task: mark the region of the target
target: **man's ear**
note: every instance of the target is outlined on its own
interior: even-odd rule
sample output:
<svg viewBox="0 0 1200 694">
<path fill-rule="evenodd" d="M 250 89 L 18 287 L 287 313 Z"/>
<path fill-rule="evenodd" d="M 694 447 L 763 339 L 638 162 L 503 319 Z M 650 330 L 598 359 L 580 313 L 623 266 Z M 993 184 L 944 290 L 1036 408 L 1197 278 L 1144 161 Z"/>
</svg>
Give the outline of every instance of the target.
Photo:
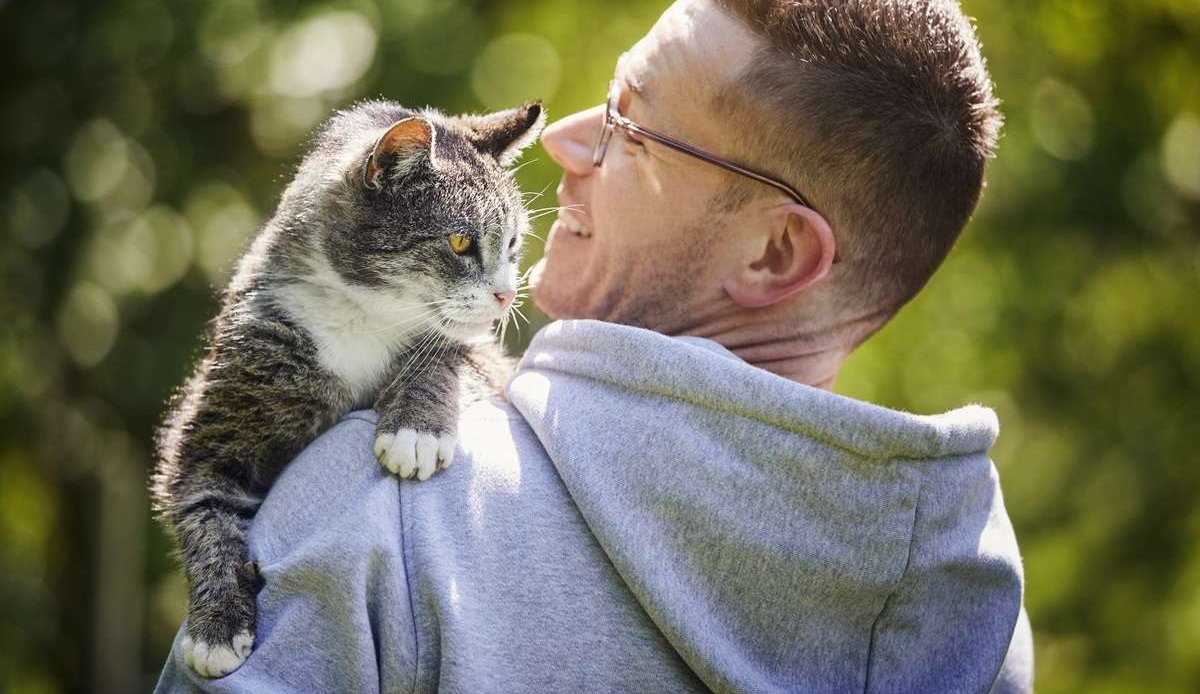
<svg viewBox="0 0 1200 694">
<path fill-rule="evenodd" d="M 787 204 L 772 211 L 765 241 L 753 255 L 753 259 L 723 281 L 723 288 L 735 303 L 747 308 L 760 308 L 772 305 L 820 281 L 828 272 L 835 256 L 835 241 L 831 230 L 824 217 L 812 209 L 799 204 Z"/>
<path fill-rule="evenodd" d="M 524 149 L 535 142 L 541 133 L 546 121 L 545 110 L 540 101 L 531 101 L 520 107 L 481 116 L 467 116 L 462 119 L 471 131 L 470 139 L 480 151 L 496 158 L 501 165 L 507 167 L 516 160 Z"/>
<path fill-rule="evenodd" d="M 386 180 L 403 178 L 420 166 L 426 164 L 432 164 L 436 136 L 432 123 L 419 116 L 413 116 L 396 122 L 378 139 L 363 168 L 362 181 L 365 188 L 377 190 L 382 188 Z"/>
</svg>

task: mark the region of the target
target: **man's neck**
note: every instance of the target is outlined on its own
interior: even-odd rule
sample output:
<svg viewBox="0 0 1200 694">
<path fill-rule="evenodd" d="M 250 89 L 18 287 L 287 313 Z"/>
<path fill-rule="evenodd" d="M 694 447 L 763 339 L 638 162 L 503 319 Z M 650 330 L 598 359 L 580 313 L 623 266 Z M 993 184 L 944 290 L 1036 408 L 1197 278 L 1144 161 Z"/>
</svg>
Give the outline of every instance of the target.
<svg viewBox="0 0 1200 694">
<path fill-rule="evenodd" d="M 691 331 L 686 333 L 711 339 L 725 347 L 745 362 L 790 380 L 821 389 L 832 390 L 838 372 L 846 356 L 844 348 L 831 342 L 823 344 L 821 340 L 808 336 L 776 337 L 760 326 L 744 325 L 719 327 L 714 330 Z"/>
<path fill-rule="evenodd" d="M 743 310 L 719 310 L 680 330 L 674 334 L 698 336 L 714 340 L 748 363 L 790 380 L 831 391 L 837 374 L 849 351 L 846 346 L 846 333 L 815 317 L 781 316 L 782 310 L 769 309 L 750 312 Z M 813 326 L 806 330 L 796 326 Z"/>
</svg>

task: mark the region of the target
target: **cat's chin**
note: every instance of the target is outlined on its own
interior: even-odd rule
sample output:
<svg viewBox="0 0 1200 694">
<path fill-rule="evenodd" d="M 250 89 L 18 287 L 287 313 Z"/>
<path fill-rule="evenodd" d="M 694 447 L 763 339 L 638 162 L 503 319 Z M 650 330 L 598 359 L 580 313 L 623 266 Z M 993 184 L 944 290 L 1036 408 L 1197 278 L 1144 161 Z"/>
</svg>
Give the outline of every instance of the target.
<svg viewBox="0 0 1200 694">
<path fill-rule="evenodd" d="M 495 321 L 488 319 L 472 322 L 452 320 L 447 322 L 440 328 L 440 332 L 449 337 L 462 342 L 479 342 L 489 340 L 492 334 L 492 329 Z"/>
</svg>

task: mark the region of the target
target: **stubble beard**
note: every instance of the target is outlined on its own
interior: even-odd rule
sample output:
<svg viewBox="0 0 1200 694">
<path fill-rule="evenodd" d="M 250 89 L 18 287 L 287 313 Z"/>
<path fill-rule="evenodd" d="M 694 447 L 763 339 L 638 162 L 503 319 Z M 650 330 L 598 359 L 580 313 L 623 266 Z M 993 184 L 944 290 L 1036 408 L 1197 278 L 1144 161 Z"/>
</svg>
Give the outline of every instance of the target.
<svg viewBox="0 0 1200 694">
<path fill-rule="evenodd" d="M 534 293 L 534 300 L 539 309 L 554 319 L 593 319 L 656 331 L 668 335 L 681 334 L 696 322 L 697 303 L 713 291 L 698 278 L 708 277 L 707 269 L 718 251 L 720 235 L 710 226 L 693 226 L 681 236 L 688 241 L 670 257 L 663 254 L 658 265 L 623 273 L 622 281 L 608 282 L 602 295 L 594 295 L 580 301 L 554 294 L 545 295 L 545 287 Z M 587 287 L 577 287 L 577 291 L 587 294 Z M 654 259 L 644 259 L 639 262 L 654 264 Z M 542 272 L 537 272 L 534 277 L 540 282 Z"/>
</svg>

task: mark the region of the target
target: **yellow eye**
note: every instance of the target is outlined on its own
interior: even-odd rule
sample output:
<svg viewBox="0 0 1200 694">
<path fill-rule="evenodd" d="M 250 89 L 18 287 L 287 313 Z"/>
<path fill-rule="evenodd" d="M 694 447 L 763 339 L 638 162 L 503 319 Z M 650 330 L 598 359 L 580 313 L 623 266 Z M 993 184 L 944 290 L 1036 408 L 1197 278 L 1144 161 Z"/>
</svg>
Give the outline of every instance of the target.
<svg viewBox="0 0 1200 694">
<path fill-rule="evenodd" d="M 471 241 L 469 237 L 464 234 L 458 233 L 449 234 L 449 243 L 451 248 L 455 253 L 460 255 L 465 253 L 471 249 Z"/>
</svg>

